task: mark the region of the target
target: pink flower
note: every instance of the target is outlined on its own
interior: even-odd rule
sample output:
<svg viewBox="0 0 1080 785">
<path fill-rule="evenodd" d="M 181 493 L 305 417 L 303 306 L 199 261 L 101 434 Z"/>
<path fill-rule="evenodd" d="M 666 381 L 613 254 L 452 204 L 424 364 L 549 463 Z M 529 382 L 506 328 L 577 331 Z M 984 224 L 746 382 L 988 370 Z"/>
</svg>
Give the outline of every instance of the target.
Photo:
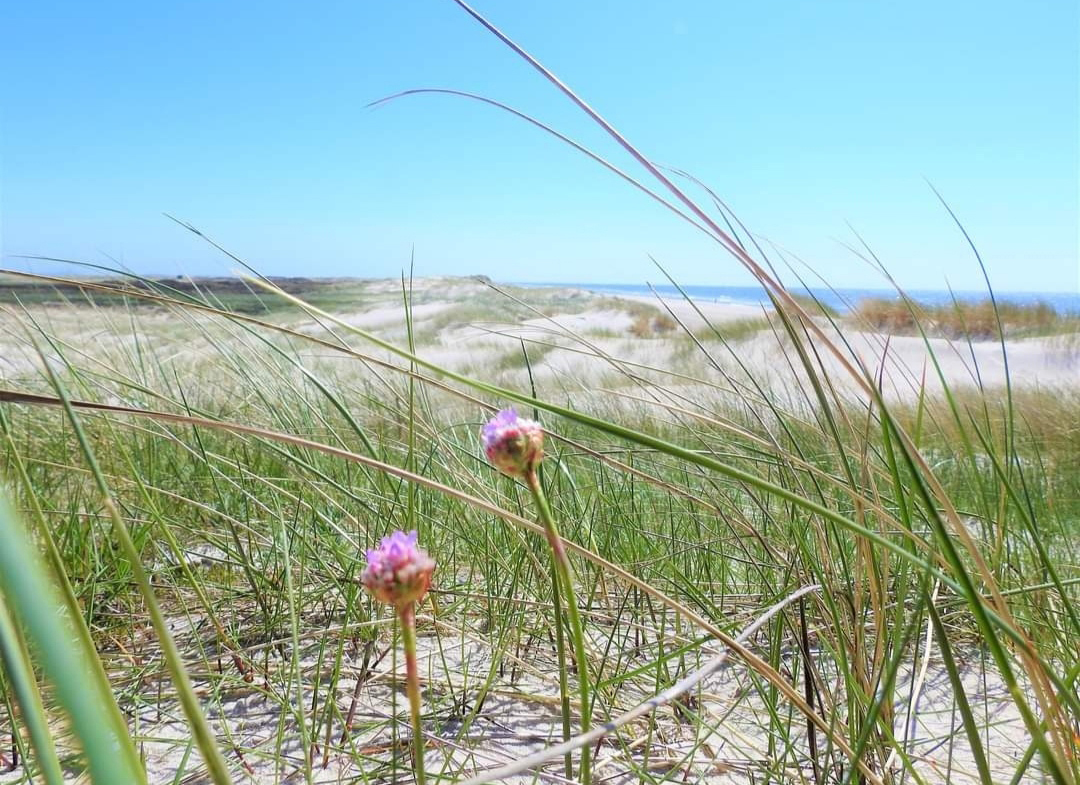
<svg viewBox="0 0 1080 785">
<path fill-rule="evenodd" d="M 422 550 L 417 547 L 417 533 L 413 531 L 406 533 L 398 531 L 381 539 L 379 548 L 366 550 L 367 564 L 360 581 L 376 599 L 396 606 L 400 606 L 421 600 L 428 591 L 436 563 Z"/>
<path fill-rule="evenodd" d="M 484 425 L 481 431 L 481 439 L 487 458 L 497 469 L 511 477 L 522 478 L 538 466 L 543 456 L 543 430 L 537 422 L 519 417 L 513 407 L 498 412 L 494 418 Z"/>
</svg>

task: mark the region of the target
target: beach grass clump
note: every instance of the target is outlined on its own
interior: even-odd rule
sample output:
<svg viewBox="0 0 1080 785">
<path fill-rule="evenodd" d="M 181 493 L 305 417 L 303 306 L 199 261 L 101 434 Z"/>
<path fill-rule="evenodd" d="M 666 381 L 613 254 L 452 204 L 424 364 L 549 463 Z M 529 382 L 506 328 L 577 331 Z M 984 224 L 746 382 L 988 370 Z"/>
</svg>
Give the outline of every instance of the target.
<svg viewBox="0 0 1080 785">
<path fill-rule="evenodd" d="M 639 313 L 633 317 L 633 320 L 628 329 L 629 333 L 636 338 L 646 338 L 663 337 L 671 334 L 677 326 L 675 321 L 670 316 L 660 313 L 653 315 L 646 313 Z"/>
<path fill-rule="evenodd" d="M 932 305 L 922 304 L 903 298 L 866 298 L 858 303 L 852 316 L 854 324 L 880 332 L 897 335 L 914 335 L 921 331 L 930 336 L 939 336 L 953 339 L 994 340 L 1067 334 L 1080 332 L 1080 314 L 1061 313 L 1050 303 L 1041 300 L 1029 303 L 995 302 L 989 298 L 977 300 L 957 300 L 946 304 Z"/>
</svg>

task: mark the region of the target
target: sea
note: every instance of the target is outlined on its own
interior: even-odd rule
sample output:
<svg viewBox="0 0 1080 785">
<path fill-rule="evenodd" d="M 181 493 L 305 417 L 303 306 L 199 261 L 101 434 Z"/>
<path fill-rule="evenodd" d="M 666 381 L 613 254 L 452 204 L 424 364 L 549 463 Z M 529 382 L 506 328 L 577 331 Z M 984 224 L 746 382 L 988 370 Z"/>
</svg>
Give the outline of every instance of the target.
<svg viewBox="0 0 1080 785">
<path fill-rule="evenodd" d="M 821 302 L 841 313 L 848 312 L 863 299 L 899 299 L 898 293 L 892 289 L 865 289 L 861 288 L 811 289 L 789 288 L 792 294 L 811 294 Z M 686 285 L 681 288 L 696 300 L 751 305 L 769 305 L 769 300 L 761 287 L 733 286 Z M 1024 292 L 994 291 L 994 297 L 998 302 L 1022 305 L 1045 303 L 1051 306 L 1060 314 L 1080 315 L 1080 292 Z M 961 291 L 914 289 L 904 291 L 911 299 L 930 306 L 951 304 L 954 300 L 969 303 L 988 299 L 988 291 Z M 604 294 L 654 296 L 648 285 L 600 283 L 548 282 L 544 283 L 523 283 L 522 286 L 551 286 L 576 288 Z M 663 296 L 681 297 L 679 290 L 670 285 L 654 285 L 653 289 Z"/>
</svg>

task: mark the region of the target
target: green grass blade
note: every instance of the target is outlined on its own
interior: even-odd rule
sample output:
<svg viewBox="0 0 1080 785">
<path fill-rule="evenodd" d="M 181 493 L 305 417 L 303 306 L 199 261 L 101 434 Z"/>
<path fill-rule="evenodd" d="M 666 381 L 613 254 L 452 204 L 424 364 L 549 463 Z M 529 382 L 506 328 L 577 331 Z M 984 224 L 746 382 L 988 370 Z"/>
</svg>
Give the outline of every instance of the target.
<svg viewBox="0 0 1080 785">
<path fill-rule="evenodd" d="M 0 540 L 5 544 L 0 550 L 0 589 L 9 608 L 22 625 L 44 674 L 54 687 L 57 699 L 70 716 L 73 731 L 81 743 L 92 782 L 96 785 L 115 785 L 119 783 L 145 783 L 145 776 L 126 726 L 116 721 L 118 715 L 108 708 L 113 699 L 110 687 L 89 664 L 98 654 L 82 645 L 81 639 L 72 636 L 69 624 L 60 612 L 63 602 L 23 527 L 4 499 L 0 497 Z"/>
<path fill-rule="evenodd" d="M 5 604 L 0 596 L 0 658 L 19 706 L 22 722 L 26 727 L 36 754 L 35 763 L 47 785 L 62 785 L 64 779 L 49 730 L 49 719 L 44 708 L 32 666 L 30 653 Z M 18 733 L 14 718 L 10 718 L 13 734 Z"/>
</svg>

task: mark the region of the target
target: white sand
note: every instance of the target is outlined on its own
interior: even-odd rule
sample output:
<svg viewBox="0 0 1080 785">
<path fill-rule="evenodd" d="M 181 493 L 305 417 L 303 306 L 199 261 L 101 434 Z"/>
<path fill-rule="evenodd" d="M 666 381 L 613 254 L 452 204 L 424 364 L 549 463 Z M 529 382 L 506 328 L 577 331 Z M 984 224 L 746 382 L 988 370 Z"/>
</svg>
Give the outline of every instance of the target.
<svg viewBox="0 0 1080 785">
<path fill-rule="evenodd" d="M 495 678 L 481 708 L 474 704 L 491 662 L 491 647 L 481 634 L 449 631 L 440 647 L 429 628 L 419 638 L 419 669 L 425 692 L 467 694 L 467 711 L 479 712 L 463 737 L 461 722 L 446 718 L 445 709 L 425 721 L 427 770 L 460 778 L 522 758 L 561 741 L 557 680 L 550 651 L 526 652 L 510 661 L 503 676 Z M 648 767 L 653 774 L 720 785 L 751 785 L 776 767 L 771 757 L 767 713 L 744 665 L 733 660 L 703 682 L 698 697 L 707 728 L 683 721 L 669 704 L 657 710 L 655 728 L 643 717 L 601 742 L 596 759 L 596 776 L 606 782 L 628 784 L 639 780 L 630 764 L 643 765 L 644 739 L 651 738 Z M 384 658 L 359 689 L 352 730 L 345 733 L 342 719 L 350 714 L 360 662 L 359 654 L 348 647 L 335 690 L 328 693 L 326 670 L 318 688 L 320 708 L 333 699 L 338 709 L 330 726 L 306 724 L 316 740 L 311 752 L 313 783 L 350 783 L 392 757 L 388 721 L 394 718 L 402 740 L 410 738 L 402 658 Z M 246 686 L 234 673 L 217 701 L 205 700 L 204 712 L 223 741 L 222 750 L 236 781 L 266 785 L 304 782 L 304 754 L 297 719 L 268 694 L 262 680 L 269 676 L 269 689 L 283 696 L 295 694 L 295 685 L 287 680 L 288 662 L 275 654 L 267 661 L 272 671 Z M 917 663 L 908 663 L 898 676 L 894 731 L 926 782 L 974 785 L 979 780 L 968 740 L 962 731 L 951 685 L 939 658 L 933 656 L 928 677 L 911 705 L 906 698 Z M 192 785 L 209 784 L 196 749 L 187 754 L 191 736 L 165 679 L 163 702 L 154 706 L 155 685 L 148 679 L 144 699 L 152 701 L 137 709 L 149 783 L 161 785 L 178 781 Z M 1004 684 L 995 674 L 972 666 L 962 672 L 966 693 L 987 724 L 984 741 L 992 768 L 1006 779 L 1024 752 L 1028 735 Z M 796 722 L 789 733 L 794 753 L 802 762 L 797 770 L 789 757 L 784 769 L 792 781 L 811 777 L 804 726 Z M 649 678 L 642 683 L 626 682 L 620 687 L 617 714 L 651 697 Z M 305 703 L 312 698 L 318 666 L 317 643 L 301 655 Z M 540 781 L 561 782 L 561 758 L 541 770 Z M 594 628 L 593 650 L 603 651 L 609 631 Z M 399 753 L 400 781 L 409 782 L 409 754 Z M 17 783 L 19 772 L 0 773 L 0 784 Z M 792 669 L 795 651 L 782 654 L 782 670 Z M 536 782 L 534 775 L 522 774 L 507 781 L 522 784 Z M 510 665 L 516 665 L 518 679 L 510 683 Z M 206 683 L 196 685 L 206 695 Z"/>
</svg>

